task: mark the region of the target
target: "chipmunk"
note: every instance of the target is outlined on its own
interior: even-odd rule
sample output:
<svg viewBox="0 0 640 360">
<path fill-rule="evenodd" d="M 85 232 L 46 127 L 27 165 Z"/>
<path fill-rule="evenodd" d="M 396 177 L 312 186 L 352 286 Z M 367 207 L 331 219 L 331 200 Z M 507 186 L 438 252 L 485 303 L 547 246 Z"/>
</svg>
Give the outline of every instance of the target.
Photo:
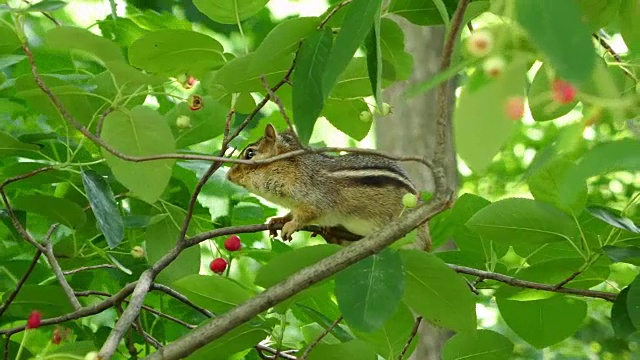
<svg viewBox="0 0 640 360">
<path fill-rule="evenodd" d="M 301 155 L 263 164 L 250 165 L 235 163 L 227 173 L 227 179 L 234 183 L 267 200 L 291 210 L 286 216 L 273 218 L 269 222 L 270 227 L 275 224 L 282 223 L 281 238 L 286 241 L 290 240 L 293 233 L 307 225 L 315 224 L 325 228 L 341 226 L 353 234 L 364 236 L 370 235 L 398 217 L 403 209 L 402 197 L 407 193 L 418 194 L 417 190 L 405 171 L 395 162 L 378 155 L 351 153 L 339 156 L 332 156 L 316 153 L 306 153 Z M 303 148 L 294 133 L 289 130 L 280 133 L 269 123 L 265 128 L 264 136 L 257 141 L 249 145 L 240 153 L 239 158 L 249 160 L 264 159 Z"/>
</svg>

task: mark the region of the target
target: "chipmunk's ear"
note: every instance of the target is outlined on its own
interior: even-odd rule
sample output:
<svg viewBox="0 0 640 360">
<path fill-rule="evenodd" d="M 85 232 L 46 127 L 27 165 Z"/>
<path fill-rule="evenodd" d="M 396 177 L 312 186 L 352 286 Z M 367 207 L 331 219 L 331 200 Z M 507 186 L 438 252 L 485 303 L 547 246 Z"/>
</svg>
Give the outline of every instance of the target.
<svg viewBox="0 0 640 360">
<path fill-rule="evenodd" d="M 275 141 L 277 137 L 277 132 L 276 130 L 271 123 L 268 123 L 265 128 L 265 132 L 264 136 L 266 140 L 272 141 L 276 142 Z"/>
</svg>

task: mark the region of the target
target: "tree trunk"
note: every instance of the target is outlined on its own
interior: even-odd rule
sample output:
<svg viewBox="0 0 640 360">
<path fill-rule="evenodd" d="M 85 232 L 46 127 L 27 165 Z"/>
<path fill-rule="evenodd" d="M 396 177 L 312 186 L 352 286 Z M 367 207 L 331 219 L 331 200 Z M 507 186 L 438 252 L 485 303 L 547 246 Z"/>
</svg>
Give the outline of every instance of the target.
<svg viewBox="0 0 640 360">
<path fill-rule="evenodd" d="M 392 107 L 392 114 L 376 119 L 376 137 L 378 149 L 397 155 L 422 155 L 433 160 L 436 140 L 437 94 L 436 88 L 408 100 L 404 94 L 405 90 L 412 84 L 423 82 L 438 73 L 445 34 L 444 27 L 419 27 L 399 18 L 399 22 L 406 35 L 405 49 L 414 56 L 413 74 L 408 82 L 396 85 L 385 90 L 385 99 Z M 442 344 L 452 334 L 448 331 L 436 327 L 423 320 L 418 331 L 418 335 L 414 341 L 418 341 L 417 347 L 410 359 L 421 360 L 439 360 Z M 403 164 L 418 188 L 433 191 L 435 187 L 431 171 L 418 163 Z M 452 137 L 449 133 L 445 158 L 447 179 L 453 183 L 451 188 L 457 188 L 457 169 Z M 452 113 L 454 101 L 454 85 L 449 88 L 450 114 Z"/>
</svg>

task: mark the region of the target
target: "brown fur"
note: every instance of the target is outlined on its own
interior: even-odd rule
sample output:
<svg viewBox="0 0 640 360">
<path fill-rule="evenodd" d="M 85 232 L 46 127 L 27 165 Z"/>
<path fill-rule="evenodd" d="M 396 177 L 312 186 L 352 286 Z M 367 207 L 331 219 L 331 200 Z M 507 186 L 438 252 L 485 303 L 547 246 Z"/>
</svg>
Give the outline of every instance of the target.
<svg viewBox="0 0 640 360">
<path fill-rule="evenodd" d="M 271 223 L 278 222 L 286 223 L 282 231 L 283 239 L 290 239 L 292 233 L 306 225 L 315 224 L 322 226 L 343 226 L 351 232 L 363 236 L 371 234 L 399 216 L 403 209 L 402 198 L 407 192 L 418 193 L 404 171 L 397 163 L 376 155 L 362 154 L 352 154 L 341 156 L 332 156 L 310 153 L 266 164 L 253 165 L 233 164 L 227 175 L 229 180 L 270 201 L 291 210 L 287 217 L 272 219 Z M 254 152 L 253 160 L 267 158 L 302 148 L 293 135 L 288 131 L 279 134 L 270 123 L 265 129 L 265 135 L 256 142 L 246 147 L 240 154 L 240 158 L 245 158 L 249 150 Z"/>
</svg>

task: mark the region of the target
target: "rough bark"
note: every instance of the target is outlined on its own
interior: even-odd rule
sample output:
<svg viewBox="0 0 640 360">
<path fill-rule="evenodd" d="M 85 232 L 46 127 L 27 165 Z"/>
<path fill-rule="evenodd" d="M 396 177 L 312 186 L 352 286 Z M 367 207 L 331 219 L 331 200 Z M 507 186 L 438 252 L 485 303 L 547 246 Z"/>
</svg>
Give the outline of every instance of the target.
<svg viewBox="0 0 640 360">
<path fill-rule="evenodd" d="M 423 94 L 408 100 L 404 93 L 410 85 L 425 81 L 438 72 L 445 34 L 444 27 L 419 27 L 401 19 L 396 18 L 405 32 L 405 49 L 414 56 L 414 68 L 410 81 L 395 85 L 385 90 L 385 99 L 392 107 L 393 113 L 384 117 L 379 117 L 376 121 L 376 131 L 377 147 L 381 150 L 400 155 L 423 155 L 433 159 L 436 142 L 435 136 L 437 104 L 435 88 Z M 422 321 L 416 340 L 418 343 L 416 349 L 410 359 L 419 360 L 435 360 L 441 358 L 440 351 L 443 343 L 451 334 L 450 332 L 433 326 L 426 321 Z M 420 189 L 434 190 L 433 176 L 422 164 L 408 164 L 404 166 Z M 457 189 L 457 169 L 452 137 L 450 133 L 445 161 L 447 165 L 447 178 L 453 182 L 452 187 Z M 455 100 L 452 85 L 449 96 L 452 108 Z"/>
</svg>

